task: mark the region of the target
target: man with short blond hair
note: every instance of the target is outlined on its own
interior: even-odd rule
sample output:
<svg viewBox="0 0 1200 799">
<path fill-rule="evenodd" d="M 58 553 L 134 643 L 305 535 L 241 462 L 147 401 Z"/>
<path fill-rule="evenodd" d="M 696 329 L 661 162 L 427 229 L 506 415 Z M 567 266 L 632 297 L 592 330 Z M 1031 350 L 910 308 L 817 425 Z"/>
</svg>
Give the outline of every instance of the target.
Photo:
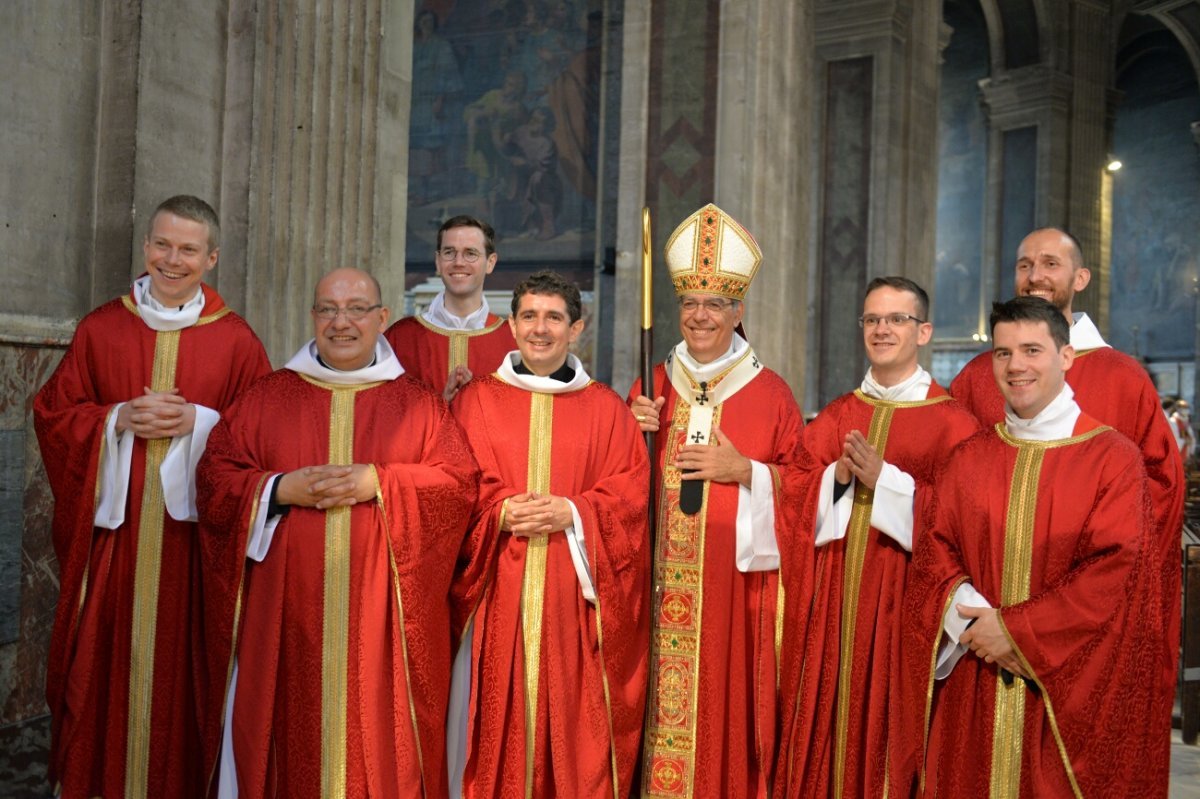
<svg viewBox="0 0 1200 799">
<path fill-rule="evenodd" d="M 201 199 L 181 194 L 163 201 L 150 217 L 143 245 L 145 273 L 135 280 L 129 293 L 94 310 L 80 322 L 67 353 L 34 400 L 35 427 L 55 501 L 53 532 L 61 586 L 50 647 L 46 691 L 52 718 L 49 779 L 63 797 L 195 795 L 207 778 L 200 754 L 200 716 L 190 666 L 204 654 L 193 648 L 192 628 L 202 616 L 197 600 L 200 555 L 196 537 L 194 470 L 212 427 L 251 383 L 270 369 L 263 347 L 248 325 L 202 280 L 218 263 L 219 227 L 215 211 Z"/>
</svg>

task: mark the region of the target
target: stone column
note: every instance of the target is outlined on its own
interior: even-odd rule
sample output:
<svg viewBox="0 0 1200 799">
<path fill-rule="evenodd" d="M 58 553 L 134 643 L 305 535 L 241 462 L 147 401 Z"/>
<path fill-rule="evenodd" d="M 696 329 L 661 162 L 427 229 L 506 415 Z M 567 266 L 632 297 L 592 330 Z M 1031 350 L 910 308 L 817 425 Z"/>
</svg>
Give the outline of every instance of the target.
<svg viewBox="0 0 1200 799">
<path fill-rule="evenodd" d="M 715 202 L 736 215 L 756 239 L 764 253 L 763 264 L 747 296 L 745 328 L 758 356 L 787 380 L 798 398 L 803 399 L 806 373 L 811 296 L 809 271 L 812 236 L 809 181 L 814 160 L 811 151 L 813 25 L 811 3 L 792 0 L 731 0 L 722 5 L 717 117 Z"/>
<path fill-rule="evenodd" d="M 817 408 L 860 383 L 865 362 L 854 317 L 858 317 L 863 289 L 871 277 L 887 274 L 907 275 L 924 286 L 932 286 L 936 226 L 937 90 L 941 4 L 932 0 L 820 0 L 816 5 L 815 31 L 818 91 L 818 150 L 821 154 L 817 202 L 819 227 L 815 275 L 816 319 L 810 353 L 820 373 L 808 383 L 807 403 Z"/>
</svg>

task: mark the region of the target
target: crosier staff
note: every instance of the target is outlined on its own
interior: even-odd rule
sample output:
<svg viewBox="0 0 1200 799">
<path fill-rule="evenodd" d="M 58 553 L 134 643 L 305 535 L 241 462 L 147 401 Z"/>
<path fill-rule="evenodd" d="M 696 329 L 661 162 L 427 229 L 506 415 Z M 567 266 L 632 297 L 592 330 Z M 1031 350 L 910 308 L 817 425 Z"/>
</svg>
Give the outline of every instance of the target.
<svg viewBox="0 0 1200 799">
<path fill-rule="evenodd" d="M 652 289 L 652 251 L 650 209 L 644 206 L 642 217 L 642 312 L 641 335 L 641 379 L 642 391 L 645 396 L 654 398 L 653 365 L 653 312 Z M 651 554 L 655 551 L 654 515 L 655 511 L 654 486 L 654 433 L 647 430 L 644 434 L 650 461 L 650 491 L 651 501 L 649 505 Z"/>
</svg>

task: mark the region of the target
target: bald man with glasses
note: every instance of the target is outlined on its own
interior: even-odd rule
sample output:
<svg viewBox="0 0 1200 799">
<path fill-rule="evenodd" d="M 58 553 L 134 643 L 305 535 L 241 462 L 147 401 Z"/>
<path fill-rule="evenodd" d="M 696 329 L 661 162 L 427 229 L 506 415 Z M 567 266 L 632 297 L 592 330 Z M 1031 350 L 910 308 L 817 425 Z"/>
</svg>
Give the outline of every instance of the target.
<svg viewBox="0 0 1200 799">
<path fill-rule="evenodd" d="M 487 223 L 466 215 L 449 218 L 439 229 L 435 254 L 437 272 L 445 288 L 435 296 L 429 307 L 418 315 L 403 318 L 386 331 L 385 335 L 407 373 L 439 391 L 448 403 L 475 374 L 489 374 L 498 367 L 506 354 L 517 347 L 506 320 L 492 313 L 484 296 L 484 280 L 495 268 L 498 258 L 494 245 L 494 231 Z"/>
</svg>

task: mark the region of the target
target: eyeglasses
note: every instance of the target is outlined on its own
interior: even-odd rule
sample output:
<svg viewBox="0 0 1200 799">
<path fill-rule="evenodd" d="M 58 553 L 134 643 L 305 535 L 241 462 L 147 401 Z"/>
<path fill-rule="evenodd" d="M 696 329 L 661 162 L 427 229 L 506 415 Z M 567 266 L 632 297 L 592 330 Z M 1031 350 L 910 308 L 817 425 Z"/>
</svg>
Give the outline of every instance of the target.
<svg viewBox="0 0 1200 799">
<path fill-rule="evenodd" d="M 859 326 L 868 329 L 872 329 L 878 326 L 882 322 L 886 322 L 889 327 L 899 327 L 905 324 L 910 320 L 919 324 L 923 324 L 927 321 L 911 315 L 902 313 L 894 313 L 880 316 L 872 314 L 858 317 Z"/>
<path fill-rule="evenodd" d="M 473 249 L 457 250 L 451 247 L 446 247 L 437 251 L 437 257 L 441 260 L 447 262 L 452 262 L 460 257 L 465 263 L 470 264 L 477 262 L 482 255 L 480 251 Z"/>
<path fill-rule="evenodd" d="M 709 314 L 715 314 L 723 312 L 729 309 L 733 304 L 733 300 L 713 299 L 707 299 L 702 301 L 691 298 L 686 298 L 679 301 L 679 306 L 682 311 L 689 314 L 694 313 L 698 308 L 703 307 Z"/>
<path fill-rule="evenodd" d="M 375 304 L 370 306 L 354 305 L 343 308 L 330 305 L 313 306 L 313 312 L 320 318 L 324 320 L 335 320 L 339 314 L 343 314 L 348 320 L 358 321 L 364 318 L 368 313 L 381 308 L 383 304 Z"/>
</svg>

